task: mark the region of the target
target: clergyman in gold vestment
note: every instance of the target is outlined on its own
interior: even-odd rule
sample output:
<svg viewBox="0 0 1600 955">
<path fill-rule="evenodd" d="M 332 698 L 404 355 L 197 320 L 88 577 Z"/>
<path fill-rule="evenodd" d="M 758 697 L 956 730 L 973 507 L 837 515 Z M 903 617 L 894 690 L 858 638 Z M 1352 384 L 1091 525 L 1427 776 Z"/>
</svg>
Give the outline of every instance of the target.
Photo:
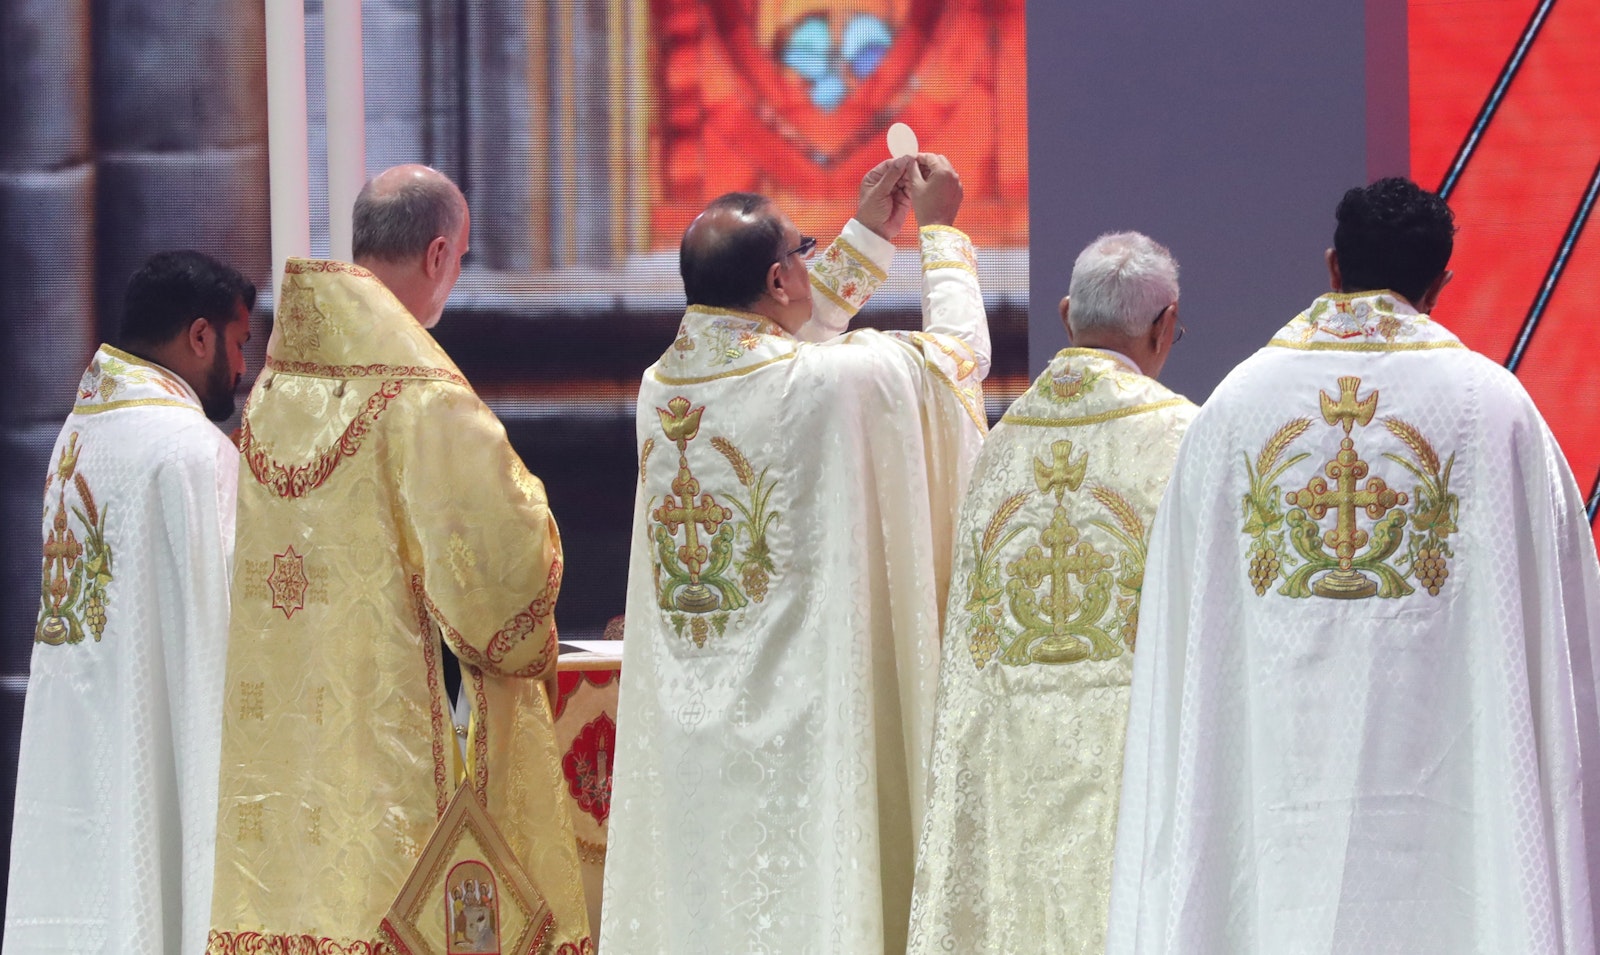
<svg viewBox="0 0 1600 955">
<path fill-rule="evenodd" d="M 364 189 L 355 208 L 355 258 L 360 265 L 292 259 L 287 264 L 266 366 L 244 411 L 234 605 L 224 707 L 216 872 L 210 952 L 393 951 L 378 927 L 461 779 L 475 790 L 555 916 L 544 952 L 567 955 L 592 952 L 572 830 L 560 796 L 561 775 L 543 679 L 555 668 L 557 648 L 552 612 L 562 577 L 561 544 L 543 489 L 509 446 L 503 428 L 426 329 L 436 323 L 459 271 L 470 227 L 465 200 L 449 180 L 424 166 L 385 171 Z M 473 722 L 463 761 L 449 716 L 439 650 L 440 636 L 461 661 Z"/>
<path fill-rule="evenodd" d="M 1196 406 L 1156 382 L 1178 335 L 1178 267 L 1168 251 L 1140 233 L 1114 233 L 1097 238 L 1077 259 L 1062 312 L 1072 342 L 1010 408 L 984 444 L 960 513 L 943 644 L 929 799 L 918 855 L 908 954 L 1097 955 L 1103 952 L 1123 749 L 1148 532 Z"/>
</svg>

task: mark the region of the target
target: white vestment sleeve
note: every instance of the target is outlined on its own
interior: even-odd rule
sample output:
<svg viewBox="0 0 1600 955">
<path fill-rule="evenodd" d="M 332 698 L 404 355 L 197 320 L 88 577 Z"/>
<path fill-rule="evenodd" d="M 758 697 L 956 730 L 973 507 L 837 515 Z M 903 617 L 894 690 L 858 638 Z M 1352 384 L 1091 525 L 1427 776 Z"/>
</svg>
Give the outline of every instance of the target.
<svg viewBox="0 0 1600 955">
<path fill-rule="evenodd" d="M 838 239 L 820 255 L 811 275 L 813 309 L 811 318 L 794 334 L 798 340 L 815 343 L 825 342 L 843 333 L 858 310 L 886 276 L 894 257 L 895 247 L 891 241 L 883 238 L 853 218 L 844 227 Z"/>
<path fill-rule="evenodd" d="M 978 280 L 975 253 L 971 243 L 964 233 L 947 226 L 927 226 L 920 230 L 923 282 L 922 310 L 924 332 L 956 338 L 970 350 L 977 365 L 976 380 L 984 380 L 989 372 L 991 361 L 991 348 L 985 308 Z"/>
</svg>

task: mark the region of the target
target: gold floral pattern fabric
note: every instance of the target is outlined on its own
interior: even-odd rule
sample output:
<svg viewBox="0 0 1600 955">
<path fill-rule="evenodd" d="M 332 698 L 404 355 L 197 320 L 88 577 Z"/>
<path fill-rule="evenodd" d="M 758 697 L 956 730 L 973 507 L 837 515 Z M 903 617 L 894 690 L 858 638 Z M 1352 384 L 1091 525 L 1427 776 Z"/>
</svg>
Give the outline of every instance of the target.
<svg viewBox="0 0 1600 955">
<path fill-rule="evenodd" d="M 1125 711 L 1143 579 L 1146 534 L 1195 406 L 1095 349 L 1068 349 L 1060 352 L 988 436 L 961 509 L 945 631 L 927 821 L 921 835 L 909 952 L 1097 953 L 1103 939 Z M 1077 383 L 1070 401 L 1062 401 L 1060 381 Z"/>
<path fill-rule="evenodd" d="M 556 633 L 552 610 L 561 582 L 561 541 L 540 485 L 511 450 L 502 428 L 434 341 L 372 275 L 348 264 L 289 260 L 270 360 L 245 409 L 233 634 L 225 708 L 214 939 L 234 944 L 253 933 L 290 948 L 306 938 L 368 945 L 458 784 L 471 784 L 556 915 L 552 942 L 578 942 L 589 935 L 571 827 L 561 807 L 561 774 L 543 681 L 554 669 Z M 461 658 L 473 709 L 465 761 L 459 755 L 443 689 L 440 641 Z M 243 695 L 245 677 L 265 687 Z"/>
</svg>

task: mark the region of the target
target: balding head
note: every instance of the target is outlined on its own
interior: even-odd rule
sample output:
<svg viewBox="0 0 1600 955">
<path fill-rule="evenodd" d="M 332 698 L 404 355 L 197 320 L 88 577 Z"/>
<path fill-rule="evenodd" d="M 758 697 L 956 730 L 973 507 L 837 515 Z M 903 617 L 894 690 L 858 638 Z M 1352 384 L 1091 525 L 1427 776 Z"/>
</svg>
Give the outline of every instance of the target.
<svg viewBox="0 0 1600 955">
<path fill-rule="evenodd" d="M 766 292 L 768 271 L 783 252 L 783 223 L 777 208 L 765 197 L 750 193 L 729 193 L 713 201 L 686 229 L 680 248 L 680 269 L 688 304 L 746 310 Z"/>
<path fill-rule="evenodd" d="M 355 202 L 353 216 L 353 255 L 358 264 L 373 260 L 396 263 L 420 257 L 435 238 L 455 236 L 467 212 L 466 200 L 453 182 L 437 171 L 424 165 L 408 164 L 388 169 L 364 185 Z"/>
<path fill-rule="evenodd" d="M 470 214 L 461 191 L 443 174 L 423 165 L 408 164 L 388 169 L 364 185 L 354 205 L 353 259 L 378 277 L 425 328 L 431 328 L 439 321 L 450 292 L 461 274 L 461 260 L 469 248 Z"/>
</svg>

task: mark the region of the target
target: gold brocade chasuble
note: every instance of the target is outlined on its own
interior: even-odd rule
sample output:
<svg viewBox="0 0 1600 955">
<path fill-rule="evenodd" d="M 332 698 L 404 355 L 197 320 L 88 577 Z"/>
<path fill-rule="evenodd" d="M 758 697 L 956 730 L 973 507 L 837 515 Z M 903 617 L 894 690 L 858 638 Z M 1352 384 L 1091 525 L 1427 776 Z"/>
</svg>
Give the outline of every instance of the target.
<svg viewBox="0 0 1600 955">
<path fill-rule="evenodd" d="M 979 457 L 960 516 L 945 628 L 927 821 L 921 836 L 909 952 L 1097 954 L 1103 944 L 1123 740 L 1147 534 L 1195 405 L 1102 351 L 1071 347 L 1059 353 L 992 431 Z"/>
<path fill-rule="evenodd" d="M 541 951 L 566 954 L 591 950 L 573 837 L 560 792 L 561 773 L 543 679 L 555 670 L 557 647 L 552 613 L 562 576 L 561 545 L 541 484 L 511 450 L 502 427 L 439 346 L 380 282 L 364 269 L 336 262 L 288 261 L 273 342 L 244 414 L 233 616 L 224 708 L 216 874 L 210 952 L 395 951 L 378 927 L 464 775 L 555 916 Z M 463 689 L 472 699 L 472 729 L 462 767 L 445 698 L 439 649 L 440 635 L 463 662 Z"/>
</svg>

